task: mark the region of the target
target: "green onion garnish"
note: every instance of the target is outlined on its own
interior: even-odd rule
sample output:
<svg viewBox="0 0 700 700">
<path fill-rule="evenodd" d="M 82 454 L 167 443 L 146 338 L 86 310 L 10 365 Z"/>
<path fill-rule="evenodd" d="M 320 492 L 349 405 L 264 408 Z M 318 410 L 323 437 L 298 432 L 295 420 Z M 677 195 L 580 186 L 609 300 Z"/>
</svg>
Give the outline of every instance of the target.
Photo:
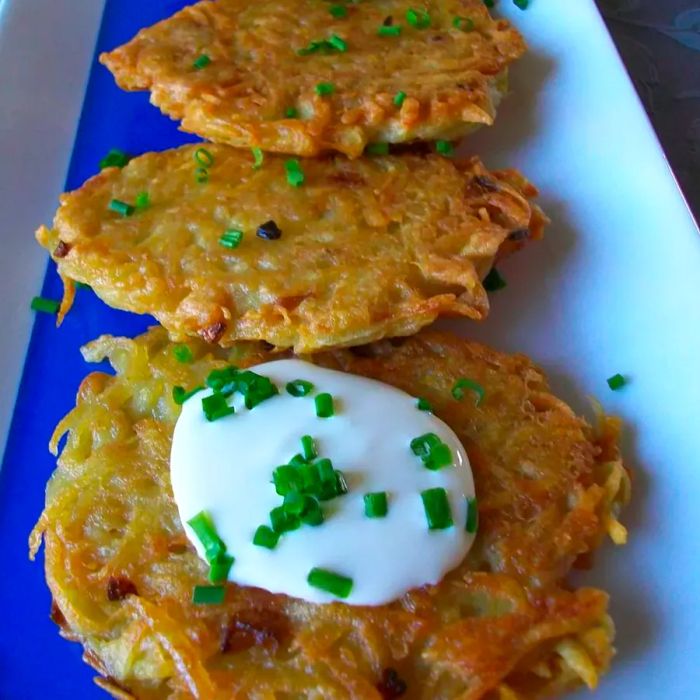
<svg viewBox="0 0 700 700">
<path fill-rule="evenodd" d="M 198 148 L 194 154 L 194 158 L 197 163 L 202 166 L 206 168 L 211 167 L 214 163 L 214 156 L 205 148 Z"/>
<path fill-rule="evenodd" d="M 254 161 L 253 165 L 253 169 L 259 169 L 262 165 L 264 161 L 264 154 L 261 148 L 257 147 L 253 147 L 251 150 L 253 157 Z"/>
<path fill-rule="evenodd" d="M 211 58 L 206 54 L 202 54 L 193 62 L 193 66 L 195 70 L 200 70 L 208 66 L 211 62 Z"/>
<path fill-rule="evenodd" d="M 330 14 L 335 18 L 339 19 L 347 17 L 348 12 L 346 7 L 343 5 L 339 5 L 331 5 L 329 9 Z"/>
<path fill-rule="evenodd" d="M 310 382 L 301 379 L 297 379 L 286 384 L 286 389 L 289 394 L 295 397 L 303 397 L 308 395 L 314 389 L 314 385 Z"/>
<path fill-rule="evenodd" d="M 451 157 L 454 153 L 454 146 L 449 141 L 443 140 L 439 140 L 435 142 L 435 146 L 436 152 L 442 155 L 447 157 Z"/>
<path fill-rule="evenodd" d="M 209 515 L 206 511 L 201 511 L 186 522 L 192 529 L 205 550 L 205 557 L 210 564 L 221 555 L 226 553 L 226 547 L 224 543 L 217 534 L 215 527 Z"/>
<path fill-rule="evenodd" d="M 451 512 L 446 490 L 440 487 L 429 489 L 421 492 L 421 496 L 429 529 L 434 530 L 450 528 L 453 524 Z"/>
<path fill-rule="evenodd" d="M 294 119 L 299 117 L 299 113 L 298 109 L 292 106 L 285 108 L 285 113 L 284 113 L 286 118 Z"/>
<path fill-rule="evenodd" d="M 476 393 L 477 397 L 475 403 L 478 407 L 483 401 L 485 394 L 484 388 L 476 381 L 466 378 L 460 378 L 455 383 L 451 392 L 454 399 L 458 400 L 462 400 L 464 396 L 464 389 L 468 389 Z"/>
<path fill-rule="evenodd" d="M 529 5 L 529 0 L 513 0 L 514 5 L 520 9 L 523 10 L 527 9 Z"/>
<path fill-rule="evenodd" d="M 254 545 L 266 548 L 272 550 L 277 546 L 280 535 L 276 532 L 266 525 L 260 525 L 257 529 L 252 540 Z"/>
<path fill-rule="evenodd" d="M 298 529 L 301 524 L 300 518 L 298 516 L 287 511 L 284 506 L 278 506 L 270 511 L 269 517 L 272 528 L 276 533 L 280 534 Z"/>
<path fill-rule="evenodd" d="M 304 509 L 301 516 L 302 522 L 305 524 L 313 526 L 318 526 L 324 522 L 324 515 L 320 505 L 316 499 L 311 496 L 307 495 L 305 499 Z"/>
<path fill-rule="evenodd" d="M 288 514 L 295 516 L 301 516 L 305 506 L 305 496 L 296 491 L 291 491 L 284 496 L 283 507 Z"/>
<path fill-rule="evenodd" d="M 470 18 L 458 17 L 454 18 L 452 23 L 454 27 L 462 31 L 466 32 L 470 32 L 475 29 L 475 25 L 474 21 Z"/>
<path fill-rule="evenodd" d="M 235 229 L 229 229 L 219 238 L 219 244 L 223 247 L 230 249 L 234 249 L 238 247 L 242 240 L 243 236 L 243 232 Z"/>
<path fill-rule="evenodd" d="M 440 438 L 434 433 L 427 433 L 412 440 L 410 444 L 411 451 L 417 456 L 422 458 L 429 455 L 431 450 L 442 442 Z"/>
<path fill-rule="evenodd" d="M 335 478 L 335 472 L 331 460 L 327 458 L 323 458 L 318 460 L 315 464 L 319 477 L 322 482 L 334 482 Z"/>
<path fill-rule="evenodd" d="M 378 142 L 376 143 L 371 143 L 366 146 L 365 152 L 370 155 L 389 155 L 389 144 L 384 142 Z"/>
<path fill-rule="evenodd" d="M 195 586 L 193 590 L 192 602 L 197 605 L 219 605 L 223 603 L 225 598 L 225 587 L 220 585 L 218 586 Z"/>
<path fill-rule="evenodd" d="M 132 158 L 127 153 L 119 149 L 111 149 L 104 158 L 100 159 L 99 166 L 101 170 L 110 167 L 124 168 Z"/>
<path fill-rule="evenodd" d="M 325 53 L 340 52 L 346 52 L 348 47 L 346 41 L 340 37 L 334 34 L 326 40 L 326 39 L 312 41 L 308 46 L 297 51 L 297 55 L 304 56 L 319 52 Z"/>
<path fill-rule="evenodd" d="M 307 581 L 310 586 L 331 594 L 339 598 L 347 598 L 352 591 L 353 583 L 352 579 L 321 568 L 314 568 L 308 573 Z"/>
<path fill-rule="evenodd" d="M 427 412 L 433 412 L 432 406 L 429 401 L 423 398 L 418 398 L 416 406 L 419 410 Z"/>
<path fill-rule="evenodd" d="M 301 439 L 302 451 L 303 455 L 306 460 L 310 461 L 318 456 L 318 455 L 314 440 L 310 435 L 304 435 Z"/>
<path fill-rule="evenodd" d="M 382 518 L 386 516 L 388 511 L 387 494 L 385 492 L 366 493 L 363 498 L 365 515 L 370 518 Z"/>
<path fill-rule="evenodd" d="M 193 354 L 191 350 L 187 345 L 183 344 L 178 344 L 173 347 L 173 354 L 177 361 L 183 364 L 188 364 L 192 362 L 194 358 Z"/>
<path fill-rule="evenodd" d="M 625 386 L 627 382 L 624 376 L 618 373 L 607 379 L 607 383 L 610 389 L 614 391 L 618 390 Z"/>
<path fill-rule="evenodd" d="M 484 5 L 489 8 L 493 8 L 495 4 L 495 0 L 483 0 Z"/>
<path fill-rule="evenodd" d="M 340 37 L 334 34 L 329 38 L 328 43 L 335 49 L 340 52 L 346 52 L 348 47 L 347 42 Z"/>
<path fill-rule="evenodd" d="M 235 413 L 235 409 L 228 405 L 226 398 L 223 394 L 215 393 L 202 399 L 202 407 L 207 421 L 212 422 Z"/>
<path fill-rule="evenodd" d="M 195 170 L 195 178 L 196 182 L 200 184 L 206 184 L 209 180 L 209 173 L 208 169 L 200 167 Z"/>
<path fill-rule="evenodd" d="M 315 396 L 315 401 L 316 415 L 321 418 L 331 418 L 334 414 L 334 400 L 330 393 L 323 393 Z"/>
<path fill-rule="evenodd" d="M 391 25 L 387 26 L 383 25 L 378 28 L 377 33 L 379 36 L 386 37 L 393 37 L 400 36 L 402 29 L 400 25 Z"/>
<path fill-rule="evenodd" d="M 183 405 L 186 401 L 197 393 L 203 390 L 204 387 L 200 386 L 196 387 L 190 391 L 186 391 L 183 387 L 179 386 L 174 386 L 172 391 L 172 395 L 174 402 L 178 405 Z"/>
<path fill-rule="evenodd" d="M 109 204 L 109 209 L 119 214 L 124 217 L 132 216 L 135 210 L 134 206 L 117 199 L 112 199 Z"/>
<path fill-rule="evenodd" d="M 292 490 L 300 490 L 302 486 L 301 481 L 301 477 L 299 476 L 295 467 L 288 465 L 281 465 L 274 470 L 273 475 L 273 482 L 275 486 L 276 492 L 279 496 L 284 496 Z"/>
<path fill-rule="evenodd" d="M 409 8 L 406 13 L 406 19 L 409 24 L 418 29 L 425 29 L 430 27 L 431 22 L 429 13 L 426 11 L 417 10 L 413 8 Z"/>
<path fill-rule="evenodd" d="M 465 528 L 466 532 L 471 534 L 475 533 L 478 527 L 478 507 L 476 497 L 467 497 L 466 501 L 467 503 L 467 514 Z"/>
<path fill-rule="evenodd" d="M 453 459 L 452 452 L 448 445 L 442 442 L 440 444 L 435 446 L 430 450 L 429 454 L 422 458 L 423 464 L 427 469 L 435 471 L 451 465 L 453 464 Z"/>
<path fill-rule="evenodd" d="M 222 553 L 210 562 L 209 580 L 213 583 L 220 583 L 226 581 L 230 570 L 235 560 L 234 557 L 224 553 Z"/>
<path fill-rule="evenodd" d="M 137 210 L 142 210 L 146 208 L 150 205 L 150 197 L 148 192 L 140 192 L 136 197 L 135 202 L 135 206 Z"/>
<path fill-rule="evenodd" d="M 321 82 L 316 85 L 315 90 L 316 94 L 320 96 L 329 96 L 335 92 L 335 87 L 333 83 L 327 82 Z"/>
<path fill-rule="evenodd" d="M 400 91 L 394 96 L 393 100 L 393 104 L 398 107 L 401 107 L 407 95 L 404 91 Z"/>
<path fill-rule="evenodd" d="M 37 296 L 32 299 L 31 304 L 31 309 L 34 311 L 50 314 L 57 314 L 61 305 L 60 301 Z"/>
<path fill-rule="evenodd" d="M 285 162 L 285 168 L 287 180 L 290 185 L 294 187 L 299 187 L 304 183 L 305 177 L 300 165 L 299 160 L 295 158 L 289 159 Z"/>
<path fill-rule="evenodd" d="M 494 292 L 504 288 L 507 286 L 507 282 L 500 274 L 494 266 L 483 280 L 483 286 L 486 291 L 490 292 Z"/>
<path fill-rule="evenodd" d="M 228 366 L 223 368 L 212 370 L 207 377 L 205 381 L 206 385 L 218 393 L 229 395 L 234 392 L 236 379 L 239 371 L 235 366 Z"/>
</svg>

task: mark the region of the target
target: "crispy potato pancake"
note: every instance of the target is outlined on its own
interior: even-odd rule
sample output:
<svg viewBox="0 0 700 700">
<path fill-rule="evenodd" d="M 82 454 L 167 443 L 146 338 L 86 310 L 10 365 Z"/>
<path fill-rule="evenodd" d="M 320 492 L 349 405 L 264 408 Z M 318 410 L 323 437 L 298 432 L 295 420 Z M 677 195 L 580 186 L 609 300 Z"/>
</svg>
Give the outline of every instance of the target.
<svg viewBox="0 0 700 700">
<path fill-rule="evenodd" d="M 551 394 L 542 373 L 524 356 L 508 356 L 448 334 L 426 331 L 412 338 L 304 357 L 325 366 L 378 379 L 428 399 L 464 443 L 470 458 L 479 499 L 480 525 L 476 543 L 462 564 L 437 585 L 415 589 L 388 606 L 317 605 L 229 583 L 222 606 L 193 606 L 192 587 L 206 579 L 207 569 L 184 536 L 168 479 L 171 436 L 179 410 L 170 397 L 173 385 L 198 386 L 212 369 L 232 362 L 241 367 L 277 358 L 260 343 L 240 343 L 227 350 L 194 339 L 189 345 L 195 357 L 191 365 L 177 362 L 165 331 L 159 327 L 134 340 L 103 337 L 83 349 L 88 361 L 109 357 L 117 376 L 93 373 L 81 385 L 76 408 L 58 425 L 51 446 L 55 453 L 62 435 L 69 434 L 48 488 L 46 507 L 30 539 L 32 554 L 45 542 L 46 575 L 54 600 L 54 616 L 67 638 L 83 643 L 86 660 L 104 675 L 99 684 L 118 698 L 169 699 L 331 700 L 404 698 L 431 700 L 520 700 L 545 697 L 584 683 L 593 688 L 612 658 L 613 626 L 606 612 L 607 594 L 595 589 L 570 590 L 563 579 L 576 560 L 587 559 L 607 533 L 620 544 L 627 536 L 616 515 L 629 496 L 629 479 L 617 453 L 618 421 L 602 417 L 594 430 Z M 482 404 L 451 398 L 450 387 L 463 375 L 477 380 L 486 390 Z"/>
<path fill-rule="evenodd" d="M 88 284 L 111 306 L 154 316 L 178 339 L 196 335 L 227 347 L 239 340 L 261 340 L 299 352 L 361 344 L 385 337 L 410 335 L 445 313 L 482 319 L 488 312 L 488 298 L 481 282 L 496 259 L 541 236 L 546 217 L 530 200 L 537 191 L 515 171 L 489 173 L 478 159 L 454 161 L 435 155 L 386 156 L 349 161 L 342 157 L 303 161 L 304 184 L 297 188 L 288 183 L 284 159 L 271 155 L 255 170 L 249 152 L 213 144 L 205 149 L 193 146 L 138 157 L 122 169 L 108 168 L 74 192 L 64 196 L 52 229 L 42 227 L 37 234 L 39 242 L 50 251 L 67 286 L 63 312 L 69 309 L 74 291 L 71 279 Z M 127 216 L 109 208 L 113 199 L 132 206 L 145 191 L 150 203 Z M 260 237 L 259 226 L 274 220 L 281 234 L 275 241 Z M 242 240 L 235 249 L 221 244 L 221 235 L 230 230 L 242 231 Z M 202 163 L 206 163 L 208 182 L 200 182 Z"/>
<path fill-rule="evenodd" d="M 437 0 L 417 5 L 417 27 L 407 20 L 414 0 L 381 0 L 345 4 L 346 17 L 333 18 L 329 3 L 318 0 L 209 0 L 187 7 L 169 19 L 139 33 L 130 43 L 100 57 L 124 90 L 151 90 L 151 101 L 170 117 L 182 121 L 182 128 L 216 142 L 307 156 L 334 149 L 356 158 L 369 142 L 399 143 L 416 140 L 457 139 L 476 126 L 491 123 L 507 83 L 506 68 L 526 51 L 522 36 L 505 21 L 492 19 L 481 0 Z"/>
</svg>

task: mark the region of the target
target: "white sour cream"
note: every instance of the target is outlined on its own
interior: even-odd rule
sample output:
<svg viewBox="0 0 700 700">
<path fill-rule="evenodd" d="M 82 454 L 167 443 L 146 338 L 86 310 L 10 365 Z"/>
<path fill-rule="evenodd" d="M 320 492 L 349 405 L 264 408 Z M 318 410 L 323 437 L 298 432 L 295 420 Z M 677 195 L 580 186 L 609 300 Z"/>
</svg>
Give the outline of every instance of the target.
<svg viewBox="0 0 700 700">
<path fill-rule="evenodd" d="M 212 392 L 199 392 L 184 404 L 174 432 L 171 457 L 172 488 L 183 524 L 201 511 L 208 512 L 229 553 L 236 558 L 228 579 L 240 585 L 252 586 L 318 603 L 336 600 L 333 596 L 310 586 L 306 577 L 315 566 L 353 579 L 353 588 L 345 603 L 360 605 L 378 605 L 391 602 L 413 588 L 437 583 L 466 556 L 475 536 L 466 532 L 467 498 L 476 495 L 468 458 L 458 438 L 446 424 L 429 413 L 417 409 L 415 398 L 382 382 L 323 368 L 298 360 L 281 360 L 250 368 L 275 382 L 280 393 L 247 411 L 238 392 L 228 399 L 237 413 L 209 423 L 204 416 L 201 400 Z M 318 527 L 306 525 L 282 535 L 276 548 L 270 551 L 251 542 L 258 525 L 269 524 L 269 511 L 283 503 L 272 482 L 273 470 L 301 451 L 300 437 L 313 436 L 320 457 L 327 457 L 346 476 L 349 493 L 321 503 L 326 521 Z M 435 432 L 451 449 L 455 464 L 436 471 L 428 470 L 409 448 L 412 438 Z M 420 493 L 435 486 L 446 489 L 455 525 L 447 529 L 430 531 Z M 364 512 L 363 495 L 381 491 L 387 492 L 389 509 L 385 518 L 367 518 Z M 323 419 L 316 416 L 314 396 L 326 391 L 335 398 L 335 416 Z M 293 397 L 284 390 L 287 383 L 297 379 L 311 381 L 316 389 L 307 397 Z M 184 528 L 202 559 L 205 552 L 189 525 Z"/>
</svg>

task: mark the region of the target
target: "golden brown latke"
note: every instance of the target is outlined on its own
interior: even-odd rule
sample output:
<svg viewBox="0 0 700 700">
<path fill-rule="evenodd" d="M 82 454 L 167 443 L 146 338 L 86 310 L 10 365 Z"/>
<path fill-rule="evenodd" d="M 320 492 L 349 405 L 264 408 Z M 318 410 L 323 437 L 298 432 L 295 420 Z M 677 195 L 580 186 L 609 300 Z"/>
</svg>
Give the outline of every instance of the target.
<svg viewBox="0 0 700 700">
<path fill-rule="evenodd" d="M 629 495 L 629 480 L 617 450 L 618 422 L 604 417 L 595 431 L 550 393 L 542 373 L 523 356 L 507 356 L 448 334 L 427 331 L 399 343 L 388 342 L 304 358 L 332 368 L 375 378 L 429 399 L 437 414 L 456 431 L 469 453 L 479 499 L 480 529 L 469 556 L 438 585 L 413 590 L 389 606 L 357 607 L 337 603 L 320 605 L 228 583 L 223 606 L 193 606 L 192 587 L 206 579 L 206 567 L 187 540 L 172 497 L 168 463 L 172 431 L 179 410 L 170 397 L 173 385 L 199 385 L 211 370 L 231 362 L 243 368 L 275 357 L 259 343 L 241 343 L 226 351 L 194 339 L 189 345 L 195 357 L 193 364 L 177 363 L 165 331 L 159 327 L 136 339 L 103 337 L 85 348 L 85 357 L 93 362 L 108 356 L 118 374 L 91 373 L 81 385 L 76 408 L 58 425 L 51 446 L 55 453 L 62 434 L 69 435 L 48 488 L 46 508 L 30 539 L 33 554 L 45 539 L 46 575 L 55 602 L 54 615 L 66 636 L 85 645 L 85 659 L 109 679 L 99 683 L 118 698 L 278 700 L 378 700 L 391 697 L 393 671 L 407 684 L 406 700 L 532 700 L 585 683 L 592 688 L 611 662 L 613 629 L 604 592 L 593 589 L 568 590 L 563 578 L 577 559 L 589 556 L 607 532 L 620 544 L 627 535 L 616 514 Z M 453 399 L 449 390 L 461 376 L 473 377 L 486 389 L 482 405 Z"/>
<path fill-rule="evenodd" d="M 498 102 L 506 88 L 506 68 L 525 52 L 524 40 L 506 21 L 492 19 L 481 0 L 436 0 L 417 4 L 412 0 L 383 0 L 346 4 L 347 18 L 333 19 L 329 3 L 318 0 L 220 0 L 200 2 L 141 32 L 130 43 L 100 57 L 124 90 L 151 90 L 151 101 L 169 116 L 182 121 L 182 128 L 217 142 L 307 156 L 332 149 L 356 158 L 368 142 L 404 142 L 420 139 L 457 139 L 478 125 L 492 123 Z M 347 51 L 326 48 L 301 56 L 298 51 L 335 35 L 347 43 Z M 419 29 L 407 22 L 406 13 L 413 7 L 429 10 L 430 28 Z M 402 27 L 400 36 L 378 36 L 380 26 Z M 315 92 L 318 83 L 332 83 L 335 92 L 324 97 Z M 203 55 L 212 61 L 198 70 L 194 63 Z M 396 105 L 393 98 L 401 91 L 407 95 L 402 104 Z M 462 30 L 452 25 L 456 17 L 464 18 Z M 291 118 L 284 113 L 293 107 L 299 115 Z"/>
<path fill-rule="evenodd" d="M 260 169 L 253 169 L 250 154 L 228 146 L 207 146 L 213 160 L 206 183 L 197 182 L 195 172 L 207 159 L 195 145 L 133 159 L 124 169 L 107 169 L 76 191 L 63 197 L 52 229 L 40 228 L 37 240 L 50 251 L 68 287 L 63 312 L 70 307 L 74 291 L 70 279 L 89 284 L 102 299 L 115 307 L 155 316 L 177 339 L 195 335 L 227 347 L 238 340 L 265 340 L 280 348 L 294 347 L 297 353 L 365 343 L 385 337 L 409 335 L 446 313 L 481 319 L 488 312 L 488 299 L 481 282 L 496 259 L 542 235 L 545 217 L 529 200 L 537 191 L 515 171 L 489 173 L 478 159 L 454 161 L 435 155 L 388 156 L 349 161 L 342 157 L 304 161 L 305 184 L 296 188 L 287 183 L 284 158 L 268 156 Z M 149 194 L 150 206 L 126 217 L 108 208 L 113 198 L 132 204 L 143 190 Z M 256 237 L 259 225 L 274 219 L 283 233 L 277 241 Z M 233 250 L 220 245 L 221 235 L 231 228 L 244 232 L 241 244 Z"/>
</svg>

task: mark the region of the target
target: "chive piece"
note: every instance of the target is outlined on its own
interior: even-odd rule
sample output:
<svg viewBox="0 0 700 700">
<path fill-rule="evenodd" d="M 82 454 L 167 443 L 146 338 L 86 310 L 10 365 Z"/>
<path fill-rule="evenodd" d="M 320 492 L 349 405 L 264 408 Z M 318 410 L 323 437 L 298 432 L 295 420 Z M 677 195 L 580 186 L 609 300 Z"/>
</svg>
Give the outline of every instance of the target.
<svg viewBox="0 0 700 700">
<path fill-rule="evenodd" d="M 201 147 L 196 150 L 194 154 L 194 158 L 197 163 L 203 167 L 208 168 L 212 166 L 215 161 L 214 157 L 210 151 L 205 148 Z"/>
<path fill-rule="evenodd" d="M 276 532 L 266 525 L 260 525 L 257 529 L 252 540 L 254 545 L 272 550 L 277 546 L 280 535 Z"/>
<path fill-rule="evenodd" d="M 318 493 L 321 487 L 320 477 L 317 469 L 315 465 L 304 463 L 298 467 L 299 476 L 301 480 L 304 493 Z"/>
<path fill-rule="evenodd" d="M 192 363 L 194 358 L 193 354 L 191 350 L 187 345 L 183 344 L 173 346 L 173 354 L 177 361 L 183 364 L 187 364 Z"/>
<path fill-rule="evenodd" d="M 299 187 L 304 183 L 305 177 L 300 165 L 299 160 L 295 158 L 289 159 L 285 162 L 285 167 L 287 182 L 294 187 Z"/>
<path fill-rule="evenodd" d="M 507 283 L 494 266 L 484 279 L 482 283 L 485 290 L 489 292 L 494 292 L 507 287 Z"/>
<path fill-rule="evenodd" d="M 192 599 L 193 604 L 198 605 L 219 605 L 223 603 L 225 598 L 225 587 L 221 585 L 203 586 L 199 585 L 194 587 Z"/>
<path fill-rule="evenodd" d="M 150 197 L 148 192 L 141 192 L 136 196 L 135 203 L 135 208 L 138 210 L 142 210 L 146 208 L 150 205 Z"/>
<path fill-rule="evenodd" d="M 260 168 L 264 161 L 264 154 L 261 148 L 257 147 L 253 147 L 251 150 L 253 156 L 254 162 L 252 168 L 256 170 Z"/>
<path fill-rule="evenodd" d="M 301 489 L 302 484 L 296 468 L 289 465 L 281 465 L 274 470 L 273 475 L 273 482 L 275 486 L 276 493 L 281 496 L 286 496 L 290 491 Z"/>
<path fill-rule="evenodd" d="M 278 506 L 269 512 L 270 522 L 274 531 L 279 534 L 298 529 L 301 524 L 300 518 L 297 515 L 289 513 L 283 506 Z"/>
<path fill-rule="evenodd" d="M 174 402 L 178 405 L 182 405 L 190 398 L 196 394 L 205 388 L 201 386 L 196 387 L 190 391 L 186 391 L 183 387 L 179 386 L 174 386 L 172 391 L 172 395 Z"/>
<path fill-rule="evenodd" d="M 414 455 L 422 458 L 428 456 L 433 448 L 440 444 L 442 442 L 438 436 L 434 433 L 428 433 L 411 440 L 410 447 Z"/>
<path fill-rule="evenodd" d="M 377 32 L 378 36 L 387 37 L 395 37 L 400 36 L 402 29 L 400 25 L 391 25 L 387 26 L 383 25 L 378 28 Z"/>
<path fill-rule="evenodd" d="M 627 381 L 624 376 L 618 373 L 607 379 L 607 383 L 610 389 L 614 391 L 618 390 L 622 388 L 626 385 Z"/>
<path fill-rule="evenodd" d="M 134 214 L 135 208 L 131 205 L 120 200 L 114 199 L 109 202 L 109 209 L 119 214 L 123 217 L 128 217 Z"/>
<path fill-rule="evenodd" d="M 429 401 L 424 398 L 418 398 L 416 406 L 417 406 L 418 410 L 433 413 L 433 408 Z"/>
<path fill-rule="evenodd" d="M 353 583 L 352 579 L 324 569 L 318 568 L 313 568 L 309 573 L 307 579 L 308 584 L 313 587 L 343 599 L 348 597 L 352 591 Z"/>
<path fill-rule="evenodd" d="M 330 14 L 335 18 L 339 19 L 347 17 L 348 12 L 346 7 L 343 5 L 339 5 L 331 5 L 329 9 Z"/>
<path fill-rule="evenodd" d="M 365 515 L 369 518 L 382 518 L 386 516 L 388 511 L 387 496 L 386 492 L 366 493 L 363 498 Z"/>
<path fill-rule="evenodd" d="M 318 459 L 315 464 L 319 477 L 322 482 L 335 482 L 335 472 L 331 460 L 327 458 Z"/>
<path fill-rule="evenodd" d="M 328 44 L 338 51 L 342 53 L 347 51 L 348 47 L 347 42 L 342 38 L 334 34 L 328 39 Z"/>
<path fill-rule="evenodd" d="M 453 457 L 452 452 L 448 445 L 442 442 L 438 445 L 434 446 L 426 456 L 422 457 L 423 464 L 428 469 L 434 471 L 444 468 L 453 464 Z"/>
<path fill-rule="evenodd" d="M 453 522 L 446 490 L 440 487 L 430 489 L 420 492 L 429 529 L 433 530 L 442 529 L 446 529 L 452 526 Z"/>
<path fill-rule="evenodd" d="M 229 229 L 219 238 L 219 244 L 223 247 L 229 249 L 234 249 L 238 247 L 242 240 L 243 236 L 243 232 L 236 229 Z"/>
<path fill-rule="evenodd" d="M 310 382 L 301 379 L 297 379 L 286 384 L 286 389 L 289 394 L 294 397 L 303 397 L 308 395 L 314 389 L 314 385 Z"/>
<path fill-rule="evenodd" d="M 304 458 L 309 461 L 315 459 L 318 455 L 314 440 L 310 435 L 304 435 L 301 439 L 302 451 Z"/>
<path fill-rule="evenodd" d="M 300 467 L 307 464 L 307 463 L 302 454 L 298 453 L 291 458 L 288 464 L 294 467 Z"/>
<path fill-rule="evenodd" d="M 451 392 L 454 399 L 459 401 L 463 399 L 464 395 L 464 389 L 468 389 L 476 393 L 477 397 L 475 402 L 475 406 L 479 406 L 482 402 L 485 396 L 485 389 L 477 382 L 467 378 L 460 378 L 455 383 Z"/>
<path fill-rule="evenodd" d="M 478 527 L 478 507 L 476 497 L 467 497 L 466 501 L 467 503 L 467 514 L 465 528 L 466 532 L 471 534 L 475 533 Z"/>
<path fill-rule="evenodd" d="M 495 5 L 495 0 L 483 0 L 484 5 L 488 8 L 493 8 Z"/>
<path fill-rule="evenodd" d="M 274 221 L 270 220 L 259 226 L 256 232 L 257 236 L 265 240 L 276 240 L 282 237 L 282 231 Z"/>
<path fill-rule="evenodd" d="M 305 498 L 304 508 L 301 517 L 303 523 L 312 526 L 316 526 L 321 525 L 324 521 L 324 516 L 322 508 L 316 499 L 312 496 L 306 495 Z"/>
<path fill-rule="evenodd" d="M 228 405 L 226 398 L 223 394 L 215 393 L 202 399 L 202 407 L 207 421 L 212 422 L 235 413 L 235 409 Z"/>
<path fill-rule="evenodd" d="M 398 92 L 397 92 L 393 99 L 393 104 L 398 107 L 401 107 L 403 104 L 407 95 L 404 91 L 400 91 Z"/>
<path fill-rule="evenodd" d="M 529 4 L 529 0 L 513 0 L 514 5 L 520 9 L 522 10 L 526 10 L 528 8 Z"/>
<path fill-rule="evenodd" d="M 235 560 L 235 558 L 225 553 L 221 553 L 210 562 L 209 580 L 213 583 L 220 583 L 226 581 L 230 570 Z"/>
<path fill-rule="evenodd" d="M 233 391 L 235 387 L 236 378 L 239 372 L 235 366 L 228 366 L 223 368 L 212 370 L 207 377 L 205 381 L 206 385 L 216 392 L 230 395 Z"/>
<path fill-rule="evenodd" d="M 50 314 L 57 314 L 61 305 L 60 301 L 38 296 L 32 299 L 31 304 L 31 309 L 34 311 Z"/>
<path fill-rule="evenodd" d="M 305 506 L 305 502 L 304 495 L 296 491 L 291 491 L 284 496 L 283 507 L 286 513 L 293 516 L 301 516 Z"/>
<path fill-rule="evenodd" d="M 330 393 L 323 393 L 315 396 L 315 401 L 316 415 L 321 418 L 331 418 L 334 414 L 334 400 Z"/>
<path fill-rule="evenodd" d="M 366 146 L 365 152 L 370 155 L 389 155 L 389 144 L 384 142 L 378 142 L 376 143 L 371 143 Z"/>
<path fill-rule="evenodd" d="M 209 172 L 207 168 L 200 167 L 195 170 L 195 178 L 196 182 L 200 184 L 206 184 L 209 180 Z"/>
<path fill-rule="evenodd" d="M 186 522 L 192 529 L 205 550 L 205 555 L 207 560 L 210 564 L 218 557 L 226 552 L 225 545 L 218 535 L 210 516 L 206 511 L 201 511 Z"/>
<path fill-rule="evenodd" d="M 335 470 L 335 488 L 336 496 L 345 495 L 348 491 L 348 487 L 347 482 L 343 473 L 339 470 Z"/>
<path fill-rule="evenodd" d="M 417 10 L 413 8 L 409 8 L 406 13 L 406 19 L 409 24 L 418 29 L 425 29 L 430 27 L 431 21 L 428 11 Z"/>
<path fill-rule="evenodd" d="M 90 285 L 87 284 L 82 282 L 77 282 L 76 280 L 75 284 L 76 288 L 89 290 L 91 289 Z"/>
<path fill-rule="evenodd" d="M 454 153 L 454 146 L 449 141 L 443 140 L 437 140 L 435 143 L 436 152 L 442 155 L 447 157 L 451 157 Z"/>
<path fill-rule="evenodd" d="M 292 106 L 286 108 L 284 114 L 286 118 L 295 119 L 299 117 L 299 113 L 298 109 Z"/>
<path fill-rule="evenodd" d="M 322 96 L 327 96 L 332 95 L 335 91 L 335 87 L 333 83 L 327 82 L 320 82 L 315 87 L 315 91 L 317 95 Z"/>
<path fill-rule="evenodd" d="M 119 149 L 111 149 L 104 158 L 100 159 L 99 166 L 100 170 L 110 167 L 124 168 L 131 159 L 131 156 L 125 152 Z"/>
<path fill-rule="evenodd" d="M 475 29 L 475 25 L 474 21 L 470 18 L 460 17 L 458 16 L 454 18 L 452 23 L 454 27 L 462 31 L 466 32 L 470 32 Z"/>
<path fill-rule="evenodd" d="M 202 54 L 193 62 L 193 66 L 195 70 L 201 70 L 206 67 L 211 63 L 211 59 L 207 54 Z"/>
</svg>

